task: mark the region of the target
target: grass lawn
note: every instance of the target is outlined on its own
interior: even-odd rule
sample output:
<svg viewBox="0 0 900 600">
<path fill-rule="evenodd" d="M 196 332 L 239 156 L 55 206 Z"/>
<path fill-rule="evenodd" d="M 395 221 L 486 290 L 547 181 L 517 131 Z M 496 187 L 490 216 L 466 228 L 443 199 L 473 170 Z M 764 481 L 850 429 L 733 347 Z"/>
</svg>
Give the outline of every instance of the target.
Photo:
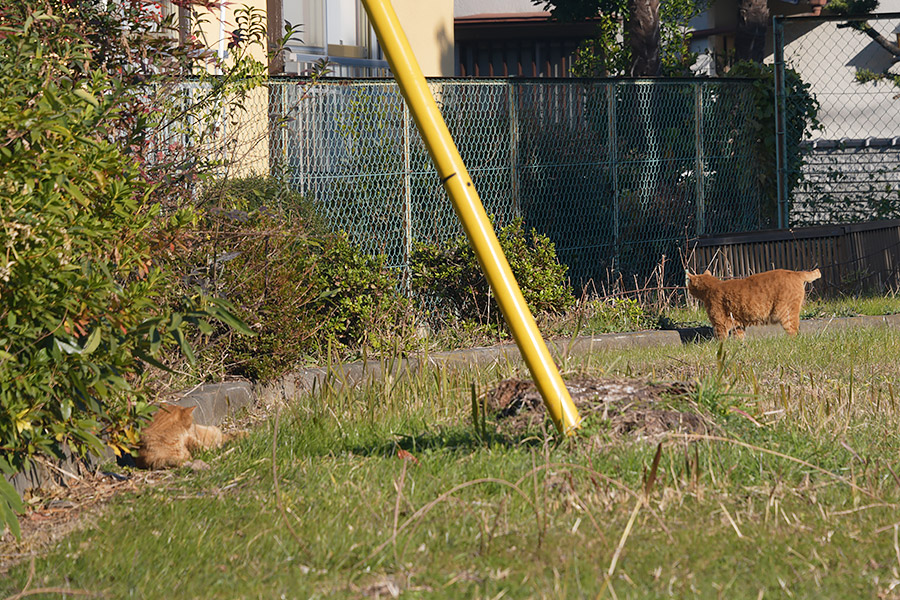
<svg viewBox="0 0 900 600">
<path fill-rule="evenodd" d="M 92 525 L 63 539 L 49 554 L 36 560 L 29 588 L 66 588 L 117 598 L 386 598 L 391 596 L 441 598 L 670 598 L 900 598 L 900 430 L 900 332 L 889 328 L 865 328 L 774 338 L 596 353 L 564 364 L 565 377 L 690 383 L 689 394 L 659 397 L 659 408 L 702 415 L 711 426 L 707 434 L 618 435 L 600 413 L 589 414 L 577 438 L 560 441 L 546 423 L 512 434 L 489 418 L 486 432 L 472 425 L 472 389 L 484 394 L 507 376 L 528 376 L 511 365 L 459 372 L 433 371 L 340 393 L 328 391 L 298 400 L 224 452 L 202 456 L 213 468 L 208 471 L 179 470 L 173 480 L 118 496 Z M 20 563 L 0 581 L 0 597 L 19 593 L 29 580 L 29 563 Z"/>
</svg>

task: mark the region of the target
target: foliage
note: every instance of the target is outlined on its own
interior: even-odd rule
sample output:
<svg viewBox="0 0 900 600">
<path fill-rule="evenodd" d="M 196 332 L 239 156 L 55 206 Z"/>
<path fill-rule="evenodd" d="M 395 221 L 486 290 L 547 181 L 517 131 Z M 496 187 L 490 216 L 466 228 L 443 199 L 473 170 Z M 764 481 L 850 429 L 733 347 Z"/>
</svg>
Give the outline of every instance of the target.
<svg viewBox="0 0 900 600">
<path fill-rule="evenodd" d="M 865 68 L 857 68 L 855 79 L 859 84 L 876 83 L 880 81 L 888 81 L 900 89 L 900 76 L 889 69 L 900 60 L 900 48 L 897 44 L 886 38 L 873 28 L 868 20 L 852 19 L 838 26 L 849 28 L 869 37 L 894 57 L 887 68 L 881 72 L 877 73 Z M 832 0 L 828 5 L 828 9 L 832 14 L 851 17 L 855 16 L 868 15 L 875 12 L 879 7 L 879 0 Z"/>
<path fill-rule="evenodd" d="M 626 298 L 611 298 L 607 299 L 599 299 L 588 302 L 585 307 L 587 316 L 586 329 L 593 333 L 617 332 L 626 331 L 636 331 L 655 328 L 656 319 L 645 312 L 644 308 L 636 299 Z"/>
<path fill-rule="evenodd" d="M 873 83 L 881 81 L 890 81 L 900 88 L 900 75 L 888 72 L 882 73 L 876 73 L 868 69 L 857 69 L 855 76 L 856 81 L 861 84 L 868 83 Z"/>
<path fill-rule="evenodd" d="M 543 10 L 548 11 L 555 18 L 561 21 L 574 21 L 592 18 L 598 15 L 608 15 L 621 18 L 627 9 L 627 0 L 532 0 L 533 5 L 542 6 Z"/>
<path fill-rule="evenodd" d="M 251 333 L 233 314 L 230 304 L 188 287 L 178 289 L 158 254 L 191 218 L 189 211 L 163 210 L 153 198 L 166 198 L 178 185 L 145 154 L 148 139 L 167 113 L 151 105 L 147 78 L 163 72 L 164 61 L 151 66 L 159 47 L 142 44 L 153 37 L 153 11 L 144 2 L 108 3 L 104 9 L 93 3 L 30 3 L 14 0 L 0 8 L 0 115 L 5 136 L 0 145 L 0 219 L 4 251 L 0 259 L 0 400 L 0 448 L 4 470 L 21 470 L 35 454 L 60 456 L 65 448 L 81 455 L 110 447 L 118 454 L 134 448 L 142 418 L 148 414 L 144 375 L 147 364 L 165 368 L 160 359 L 168 348 L 179 348 L 189 361 L 194 359 L 189 332 L 212 333 L 214 324 Z M 0 506 L 6 522 L 15 507 L 2 488 Z"/>
<path fill-rule="evenodd" d="M 6 92 L 0 100 L 0 119 L 8 134 L 0 150 L 0 164 L 5 176 L 0 195 L 5 253 L 0 259 L 0 312 L 4 325 L 0 341 L 0 448 L 15 467 L 34 453 L 55 454 L 65 444 L 82 452 L 108 444 L 120 453 L 136 442 L 135 421 L 147 411 L 139 384 L 142 362 L 154 363 L 164 344 L 175 343 L 191 356 L 183 331 L 189 323 L 208 330 L 207 318 L 216 317 L 240 327 L 223 301 L 181 297 L 175 312 L 158 313 L 156 306 L 169 281 L 165 272 L 152 260 L 152 224 L 159 207 L 145 202 L 152 188 L 141 178 L 136 164 L 108 139 L 108 123 L 114 122 L 128 88 L 99 69 L 90 70 L 90 52 L 78 32 L 51 14 L 35 12 L 19 26 L 4 27 L 0 47 L 0 82 Z M 177 222 L 184 216 L 176 213 L 170 221 Z"/>
<path fill-rule="evenodd" d="M 879 0 L 829 0 L 827 7 L 829 12 L 836 15 L 842 15 L 847 16 L 868 14 L 877 10 L 879 4 Z"/>
<path fill-rule="evenodd" d="M 464 321 L 476 321 L 483 324 L 498 324 L 502 322 L 502 315 L 466 236 L 461 236 L 442 245 L 432 244 L 417 244 L 410 259 L 411 280 L 413 293 L 421 304 L 440 313 L 450 314 Z M 558 262 L 554 245 L 548 238 L 532 229 L 530 238 L 526 233 L 522 219 L 518 219 L 498 232 L 498 240 L 530 309 L 533 314 L 562 312 L 572 307 L 574 299 L 565 279 L 567 266 Z"/>
<path fill-rule="evenodd" d="M 183 280 L 229 299 L 258 336 L 249 339 L 220 328 L 200 354 L 205 365 L 225 357 L 222 374 L 264 379 L 277 376 L 298 364 L 322 358 L 330 348 L 338 358 L 372 352 L 406 349 L 410 336 L 408 301 L 397 292 L 397 275 L 384 267 L 384 258 L 366 256 L 339 234 L 326 233 L 309 200 L 272 178 L 253 177 L 215 182 L 204 195 L 197 223 L 179 242 L 180 251 L 168 258 Z"/>
<path fill-rule="evenodd" d="M 543 0 L 533 0 L 534 4 L 541 5 L 559 20 L 567 21 L 594 18 L 598 21 L 597 31 L 594 37 L 581 43 L 576 51 L 571 73 L 577 77 L 597 77 L 624 76 L 629 74 L 632 58 L 629 44 L 621 42 L 626 33 L 623 22 L 627 17 L 627 3 L 620 0 L 557 0 L 551 3 Z M 690 66 L 696 62 L 697 54 L 689 51 L 689 44 L 691 32 L 687 22 L 708 8 L 710 0 L 674 0 L 660 3 L 659 14 L 661 76 L 691 76 Z"/>
<path fill-rule="evenodd" d="M 0 526 L 8 527 L 18 541 L 21 537 L 21 529 L 16 515 L 24 512 L 24 504 L 20 498 L 15 488 L 5 478 L 6 475 L 14 475 L 15 471 L 5 458 L 0 457 Z M 2 534 L 3 529 L 0 529 L 0 534 Z"/>
<path fill-rule="evenodd" d="M 41 0 L 61 18 L 71 24 L 91 49 L 92 66 L 132 87 L 130 93 L 121 95 L 114 125 L 107 130 L 108 137 L 134 158 L 144 179 L 155 184 L 151 197 L 169 210 L 191 205 L 197 184 L 212 174 L 221 175 L 268 132 L 251 130 L 242 124 L 253 92 L 265 84 L 268 76 L 267 63 L 256 58 L 260 55 L 276 55 L 295 33 L 295 28 L 286 28 L 285 35 L 272 48 L 267 48 L 265 12 L 247 4 L 232 7 L 233 30 L 227 32 L 227 57 L 215 52 L 219 41 L 204 38 L 204 25 L 222 6 L 213 0 L 180 0 L 169 5 L 170 10 L 162 10 L 159 3 L 137 0 L 103 3 L 92 0 Z M 173 7 L 178 6 L 191 12 L 188 35 L 181 36 Z"/>
<path fill-rule="evenodd" d="M 317 211 L 312 201 L 307 197 L 293 190 L 281 178 L 251 175 L 251 176 L 228 179 L 220 179 L 210 182 L 204 189 L 200 205 L 206 207 L 216 207 L 248 212 L 259 211 L 268 214 L 277 214 L 294 227 L 299 227 L 306 235 L 323 235 L 329 231 Z"/>
<path fill-rule="evenodd" d="M 755 106 L 753 128 L 756 141 L 754 148 L 754 159 L 758 166 L 757 171 L 760 175 L 760 186 L 765 192 L 764 204 L 761 210 L 764 225 L 773 226 L 777 225 L 778 203 L 777 178 L 778 174 L 776 157 L 777 153 L 776 121 L 774 86 L 774 66 L 761 64 L 750 61 L 739 61 L 732 66 L 728 73 L 728 77 L 754 78 L 753 95 Z M 801 142 L 820 126 L 818 118 L 819 104 L 810 90 L 810 85 L 804 82 L 795 70 L 785 67 L 784 85 L 786 102 L 785 109 L 786 183 L 789 197 L 802 178 L 801 168 L 803 163 Z"/>
<path fill-rule="evenodd" d="M 598 21 L 596 34 L 592 37 L 581 42 L 575 52 L 571 72 L 574 77 L 602 77 L 617 76 L 627 72 L 630 61 L 630 49 L 620 42 L 621 24 L 617 16 L 604 14 L 597 17 Z"/>
</svg>

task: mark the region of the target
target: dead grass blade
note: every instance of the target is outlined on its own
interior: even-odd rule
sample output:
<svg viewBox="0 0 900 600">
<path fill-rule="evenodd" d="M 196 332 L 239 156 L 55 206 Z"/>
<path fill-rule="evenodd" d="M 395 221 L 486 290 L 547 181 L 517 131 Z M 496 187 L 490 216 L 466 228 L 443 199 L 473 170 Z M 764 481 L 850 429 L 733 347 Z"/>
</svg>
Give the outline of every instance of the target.
<svg viewBox="0 0 900 600">
<path fill-rule="evenodd" d="M 397 495 L 393 520 L 392 539 L 396 542 L 400 509 L 401 501 L 403 496 L 402 491 L 405 484 L 405 479 L 407 467 L 407 460 L 402 460 L 401 475 L 400 473 L 399 481 L 394 484 L 397 491 Z M 395 561 L 399 563 L 397 555 L 396 543 L 394 544 Z"/>
<path fill-rule="evenodd" d="M 763 453 L 772 455 L 804 466 L 814 470 L 846 485 L 855 491 L 863 494 L 873 499 L 880 500 L 880 498 L 871 492 L 861 487 L 854 482 L 848 479 L 809 462 L 777 451 L 750 444 L 733 439 L 724 437 L 705 434 L 671 433 L 670 437 L 683 439 L 690 441 L 712 441 L 728 443 Z"/>
<path fill-rule="evenodd" d="M 611 560 L 607 573 L 604 577 L 604 582 L 597 596 L 598 599 L 603 597 L 607 588 L 615 595 L 612 591 L 611 582 L 621 553 L 629 536 L 641 507 L 645 502 L 644 498 L 639 498 L 634 507 Z"/>
<path fill-rule="evenodd" d="M 7 597 L 3 600 L 16 600 L 30 596 L 46 594 L 60 595 L 64 597 L 69 595 L 78 596 L 85 596 L 89 597 L 100 596 L 104 594 L 85 590 L 56 587 L 50 587 L 29 589 L 35 574 L 35 558 L 32 556 L 30 564 L 28 577 L 25 584 L 20 592 Z"/>
<path fill-rule="evenodd" d="M 662 446 L 662 442 L 659 442 L 655 455 L 651 465 L 649 476 L 645 472 L 644 489 L 644 498 L 648 501 L 653 489 L 657 476 L 658 468 L 661 456 Z"/>
<path fill-rule="evenodd" d="M 537 471 L 552 468 L 564 468 L 582 471 L 596 478 L 616 486 L 621 490 L 635 498 L 643 501 L 642 493 L 631 489 L 621 482 L 586 466 L 572 463 L 550 463 L 534 467 L 531 471 L 522 475 L 516 483 L 518 485 L 527 478 L 533 476 Z M 666 534 L 671 542 L 673 539 L 671 532 L 659 514 L 655 510 L 651 509 L 651 513 Z"/>
</svg>

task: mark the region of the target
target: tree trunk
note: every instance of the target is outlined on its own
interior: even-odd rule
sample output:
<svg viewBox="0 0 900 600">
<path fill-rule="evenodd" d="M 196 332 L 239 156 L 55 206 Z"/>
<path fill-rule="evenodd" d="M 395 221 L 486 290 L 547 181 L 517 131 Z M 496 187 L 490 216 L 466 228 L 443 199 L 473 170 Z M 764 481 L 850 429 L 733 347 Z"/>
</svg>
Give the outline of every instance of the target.
<svg viewBox="0 0 900 600">
<path fill-rule="evenodd" d="M 735 60 L 748 60 L 759 63 L 763 62 L 765 50 L 766 35 L 770 19 L 767 0 L 739 0 L 738 25 L 735 38 Z"/>
<path fill-rule="evenodd" d="M 900 44 L 896 44 L 887 39 L 871 26 L 868 21 L 852 21 L 838 26 L 836 28 L 843 28 L 848 27 L 861 32 L 868 36 L 888 52 L 894 56 L 894 62 L 900 62 Z"/>
<path fill-rule="evenodd" d="M 624 25 L 625 37 L 630 48 L 632 57 L 630 71 L 630 76 L 657 76 L 661 73 L 660 52 L 659 0 L 628 0 L 628 16 Z"/>
<path fill-rule="evenodd" d="M 282 0 L 267 0 L 267 50 L 270 55 L 268 69 L 270 75 L 280 75 L 284 73 L 284 58 L 281 50 L 281 37 L 284 33 L 283 7 Z"/>
</svg>

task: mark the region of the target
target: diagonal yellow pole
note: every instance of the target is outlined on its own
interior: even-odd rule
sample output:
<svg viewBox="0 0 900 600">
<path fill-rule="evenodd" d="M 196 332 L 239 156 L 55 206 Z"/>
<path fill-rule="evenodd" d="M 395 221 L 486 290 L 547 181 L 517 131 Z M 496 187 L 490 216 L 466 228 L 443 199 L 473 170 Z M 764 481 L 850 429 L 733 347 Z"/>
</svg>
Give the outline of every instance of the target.
<svg viewBox="0 0 900 600">
<path fill-rule="evenodd" d="M 558 430 L 570 436 L 579 425 L 581 420 L 518 286 L 462 159 L 428 88 L 424 77 L 389 0 L 362 0 L 392 71 L 428 149 L 443 184 L 493 291 L 538 389 Z"/>
</svg>

